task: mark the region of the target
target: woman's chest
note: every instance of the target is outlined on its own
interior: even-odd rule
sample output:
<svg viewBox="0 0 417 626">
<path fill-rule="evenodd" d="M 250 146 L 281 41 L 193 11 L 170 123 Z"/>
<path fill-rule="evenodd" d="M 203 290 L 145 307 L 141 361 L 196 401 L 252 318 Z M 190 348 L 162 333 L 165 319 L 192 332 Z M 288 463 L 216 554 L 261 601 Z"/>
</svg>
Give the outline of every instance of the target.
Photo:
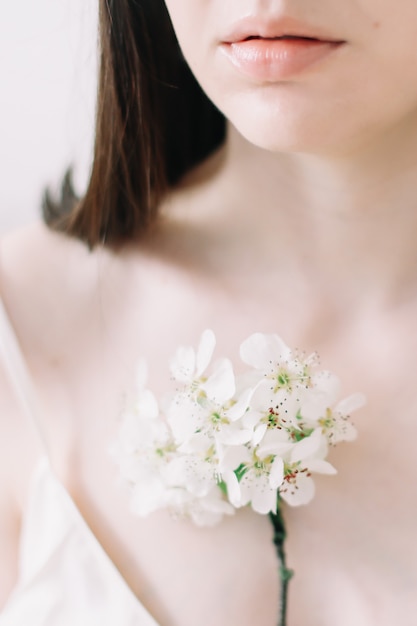
<svg viewBox="0 0 417 626">
<path fill-rule="evenodd" d="M 117 434 L 123 409 L 132 401 L 132 377 L 137 355 L 150 356 L 151 372 L 150 386 L 160 395 L 170 386 L 168 361 L 178 342 L 195 343 L 207 320 L 207 309 L 196 304 L 189 324 L 181 307 L 172 306 L 165 325 L 158 317 L 154 325 L 141 323 L 138 332 L 132 322 L 120 332 L 112 333 L 104 351 L 91 347 L 80 378 L 77 359 L 62 386 L 68 388 L 74 419 L 71 450 L 61 456 L 68 461 L 62 472 L 70 477 L 69 486 L 86 520 L 134 592 L 162 626 L 256 624 L 260 626 L 275 625 L 278 608 L 278 566 L 268 520 L 243 511 L 215 529 L 197 529 L 184 522 L 172 520 L 162 512 L 140 521 L 129 512 L 128 499 L 117 483 L 117 470 L 108 451 Z M 391 626 L 394 620 L 412 626 L 417 608 L 417 551 L 414 528 L 417 517 L 417 500 L 415 496 L 417 421 L 417 388 L 413 365 L 414 348 L 408 342 L 373 338 L 366 344 L 359 332 L 316 344 L 322 355 L 322 365 L 341 375 L 345 392 L 362 391 L 368 396 L 368 404 L 355 419 L 359 439 L 353 443 L 341 444 L 331 451 L 331 460 L 339 474 L 316 479 L 317 494 L 311 505 L 285 510 L 288 534 L 288 565 L 296 571 L 290 587 L 288 626 L 375 626 Z M 214 327 L 221 328 L 219 352 L 230 357 L 249 329 L 250 320 L 237 317 L 236 324 L 229 308 L 212 304 Z M 287 319 L 277 317 L 276 328 L 291 327 Z M 306 340 L 306 348 L 315 344 L 315 335 Z M 78 458 L 77 468 L 70 460 Z M 395 354 L 388 348 L 396 344 Z"/>
<path fill-rule="evenodd" d="M 383 392 L 389 382 L 383 381 L 380 393 L 362 377 L 368 396 L 368 404 L 355 419 L 359 439 L 349 444 L 341 444 L 332 450 L 330 459 L 338 471 L 337 476 L 316 477 L 317 496 L 309 506 L 286 509 L 288 565 L 296 571 L 290 589 L 288 626 L 326 626 L 355 624 L 389 626 L 398 618 L 404 626 L 412 625 L 417 604 L 417 545 L 415 541 L 417 456 L 414 451 L 417 432 L 416 407 L 411 401 L 412 381 L 390 380 L 393 387 L 402 388 L 401 398 Z M 80 506 L 93 529 L 136 594 L 161 624 L 225 624 L 236 623 L 243 624 L 275 625 L 278 606 L 278 564 L 268 520 L 244 511 L 213 529 L 199 529 L 163 514 L 155 514 L 144 520 L 135 518 L 129 510 L 128 497 L 117 484 L 117 469 L 108 453 L 109 443 L 117 435 L 116 400 L 109 404 L 108 399 L 91 411 L 101 416 L 101 423 L 90 424 L 83 446 L 83 474 L 78 485 Z M 113 432 L 103 425 L 113 420 Z M 88 452 L 87 440 L 95 443 Z"/>
</svg>

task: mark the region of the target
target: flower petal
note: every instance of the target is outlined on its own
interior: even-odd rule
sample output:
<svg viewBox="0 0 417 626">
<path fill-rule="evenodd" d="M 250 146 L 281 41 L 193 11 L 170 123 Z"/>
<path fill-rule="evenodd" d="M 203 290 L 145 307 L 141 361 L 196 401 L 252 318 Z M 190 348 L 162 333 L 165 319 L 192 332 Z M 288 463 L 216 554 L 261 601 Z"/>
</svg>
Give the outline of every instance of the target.
<svg viewBox="0 0 417 626">
<path fill-rule="evenodd" d="M 345 416 L 358 409 L 363 407 L 366 403 L 366 398 L 364 394 L 360 393 L 355 393 L 340 401 L 335 407 L 335 411 Z"/>
<path fill-rule="evenodd" d="M 264 437 L 267 431 L 268 427 L 266 423 L 261 423 L 260 425 L 256 427 L 254 432 L 253 434 L 253 438 L 252 443 L 254 447 L 258 446 Z"/>
<path fill-rule="evenodd" d="M 132 512 L 140 517 L 144 517 L 157 510 L 164 507 L 166 503 L 165 499 L 166 487 L 158 477 L 149 475 L 146 480 L 142 481 L 136 485 L 131 497 L 130 504 L 130 509 Z"/>
<path fill-rule="evenodd" d="M 173 399 L 168 409 L 167 420 L 171 428 L 175 441 L 180 444 L 189 439 L 200 427 L 206 415 L 205 409 L 198 404 L 191 398 L 183 394 L 177 394 Z"/>
<path fill-rule="evenodd" d="M 252 438 L 253 434 L 251 430 L 247 429 L 240 429 L 236 427 L 230 426 L 226 426 L 221 429 L 219 433 L 215 435 L 215 439 L 219 442 L 224 445 L 233 446 L 238 446 L 246 444 L 250 442 Z"/>
<path fill-rule="evenodd" d="M 194 377 L 196 358 L 194 349 L 191 347 L 180 346 L 177 350 L 175 355 L 170 364 L 170 371 L 175 380 L 185 383 L 191 382 L 192 378 Z"/>
<path fill-rule="evenodd" d="M 223 359 L 215 371 L 201 387 L 206 393 L 208 397 L 217 404 L 222 405 L 233 397 L 235 390 L 235 378 L 231 362 L 227 359 Z"/>
<path fill-rule="evenodd" d="M 196 363 L 196 373 L 195 371 L 196 378 L 200 378 L 201 376 L 208 366 L 212 357 L 216 343 L 216 339 L 213 331 L 207 328 L 203 333 L 201 337 L 199 345 L 197 350 Z"/>
<path fill-rule="evenodd" d="M 295 463 L 303 460 L 316 454 L 322 447 L 323 443 L 325 439 L 320 428 L 316 428 L 311 435 L 300 441 L 295 444 L 293 450 L 291 454 L 291 463 Z"/>
<path fill-rule="evenodd" d="M 223 474 L 223 479 L 226 484 L 227 488 L 227 493 L 230 503 L 234 506 L 238 508 L 241 506 L 241 491 L 239 483 L 237 477 L 233 471 L 228 471 Z"/>
<path fill-rule="evenodd" d="M 140 394 L 137 403 L 137 411 L 141 418 L 156 419 L 159 414 L 159 410 L 158 403 L 153 393 L 149 389 L 144 389 Z"/>
<path fill-rule="evenodd" d="M 243 362 L 257 369 L 268 369 L 271 363 L 276 363 L 287 359 L 291 353 L 288 347 L 278 335 L 269 335 L 258 333 L 254 333 L 240 345 L 240 355 Z"/>
<path fill-rule="evenodd" d="M 228 418 L 232 421 L 239 419 L 245 414 L 249 406 L 252 397 L 254 392 L 254 388 L 248 388 L 240 395 L 236 403 L 229 409 L 227 411 Z"/>
<path fill-rule="evenodd" d="M 284 463 L 282 459 L 277 455 L 272 463 L 269 476 L 269 483 L 272 489 L 277 490 L 281 485 L 283 481 L 284 477 Z"/>
<path fill-rule="evenodd" d="M 305 474 L 300 473 L 298 478 L 296 484 L 289 484 L 284 481 L 283 487 L 280 490 L 281 497 L 291 506 L 298 506 L 308 504 L 313 498 L 315 494 L 315 484 L 311 477 L 304 473 Z"/>
<path fill-rule="evenodd" d="M 308 467 L 311 472 L 319 473 L 322 474 L 333 475 L 337 474 L 337 470 L 328 462 L 324 460 L 320 459 L 312 459 L 308 461 Z"/>
<path fill-rule="evenodd" d="M 254 511 L 260 514 L 266 515 L 272 512 L 276 512 L 277 506 L 277 493 L 275 490 L 267 489 L 264 490 L 260 489 L 254 492 L 251 502 L 251 506 Z"/>
<path fill-rule="evenodd" d="M 220 461 L 220 471 L 223 479 L 229 469 L 230 470 L 233 471 L 238 469 L 241 465 L 245 465 L 249 463 L 251 458 L 249 451 L 246 447 L 242 445 L 243 446 L 233 446 L 225 449 L 224 453 Z"/>
<path fill-rule="evenodd" d="M 268 430 L 265 435 L 257 451 L 258 456 L 264 458 L 271 454 L 281 456 L 287 453 L 297 445 L 289 439 L 288 433 L 282 429 L 280 430 Z"/>
</svg>

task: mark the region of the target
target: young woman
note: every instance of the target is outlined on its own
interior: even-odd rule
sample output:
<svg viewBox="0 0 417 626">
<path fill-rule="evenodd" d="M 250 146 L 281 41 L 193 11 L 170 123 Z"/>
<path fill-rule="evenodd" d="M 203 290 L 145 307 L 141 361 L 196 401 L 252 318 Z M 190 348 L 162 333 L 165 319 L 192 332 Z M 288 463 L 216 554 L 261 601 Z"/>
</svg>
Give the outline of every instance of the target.
<svg viewBox="0 0 417 626">
<path fill-rule="evenodd" d="M 285 510 L 288 532 L 288 562 L 296 572 L 289 595 L 288 626 L 413 626 L 416 619 L 417 563 L 415 478 L 417 471 L 416 321 L 417 315 L 417 4 L 411 0 L 332 0 L 227 0 L 124 0 L 117 3 L 101 1 L 102 61 L 95 158 L 89 187 L 83 200 L 65 214 L 49 203 L 48 222 L 68 236 L 39 225 L 4 239 L 1 252 L 1 295 L 30 376 L 26 376 L 7 321 L 3 320 L 3 343 L 10 372 L 1 379 L 0 498 L 0 625 L 129 624 L 171 626 L 273 626 L 278 617 L 278 573 L 269 520 L 245 508 L 212 529 L 200 529 L 163 511 L 141 520 L 131 514 L 107 450 L 117 436 L 120 414 L 133 389 L 137 358 L 148 359 L 150 384 L 159 396 L 169 387 L 168 360 L 179 344 L 195 344 L 204 327 L 215 329 L 221 354 L 234 355 L 241 340 L 256 330 L 279 333 L 292 347 L 318 351 L 323 365 L 339 374 L 346 391 L 359 389 L 367 395 L 367 406 L 356 419 L 358 441 L 331 453 L 339 475 L 317 479 L 317 496 L 308 507 Z M 182 53 L 209 100 L 202 93 L 186 67 Z"/>
</svg>

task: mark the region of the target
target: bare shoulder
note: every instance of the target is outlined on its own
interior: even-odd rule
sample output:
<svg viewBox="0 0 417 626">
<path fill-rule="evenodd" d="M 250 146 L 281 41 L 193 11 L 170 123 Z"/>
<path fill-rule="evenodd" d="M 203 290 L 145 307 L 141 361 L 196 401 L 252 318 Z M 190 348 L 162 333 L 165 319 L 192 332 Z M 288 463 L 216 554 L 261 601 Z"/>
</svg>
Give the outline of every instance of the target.
<svg viewBox="0 0 417 626">
<path fill-rule="evenodd" d="M 54 233 L 42 224 L 36 224 L 3 237 L 1 244 L 0 271 L 2 294 L 7 308 L 18 333 L 22 335 L 22 340 L 29 338 L 24 331 L 36 331 L 40 325 L 52 325 L 65 317 L 61 314 L 66 311 L 66 317 L 71 314 L 71 307 L 77 307 L 77 296 L 87 292 L 97 273 L 97 259 L 82 243 L 58 233 Z"/>
</svg>

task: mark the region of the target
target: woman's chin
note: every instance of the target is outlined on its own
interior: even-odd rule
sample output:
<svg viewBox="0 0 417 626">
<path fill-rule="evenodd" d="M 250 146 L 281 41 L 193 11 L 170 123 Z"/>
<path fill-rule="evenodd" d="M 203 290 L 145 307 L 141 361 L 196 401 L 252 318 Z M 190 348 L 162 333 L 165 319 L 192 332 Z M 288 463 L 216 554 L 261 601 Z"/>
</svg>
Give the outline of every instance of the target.
<svg viewBox="0 0 417 626">
<path fill-rule="evenodd" d="M 319 133 L 309 124 L 290 125 L 283 122 L 267 124 L 259 120 L 252 123 L 244 123 L 237 121 L 233 125 L 239 134 L 248 142 L 257 147 L 270 152 L 289 153 L 327 154 L 336 153 L 339 142 L 332 146 L 328 138 Z"/>
<path fill-rule="evenodd" d="M 276 100 L 273 106 L 269 103 L 253 103 L 254 107 L 240 101 L 240 106 L 229 106 L 224 112 L 231 123 L 246 140 L 257 147 L 274 152 L 295 152 L 319 154 L 326 154 L 339 151 L 342 144 L 346 145 L 349 139 L 349 131 L 347 127 L 341 129 L 340 120 L 330 111 L 325 112 L 322 107 L 308 106 L 308 102 L 302 106 Z M 352 127 L 352 140 L 355 133 Z"/>
</svg>

